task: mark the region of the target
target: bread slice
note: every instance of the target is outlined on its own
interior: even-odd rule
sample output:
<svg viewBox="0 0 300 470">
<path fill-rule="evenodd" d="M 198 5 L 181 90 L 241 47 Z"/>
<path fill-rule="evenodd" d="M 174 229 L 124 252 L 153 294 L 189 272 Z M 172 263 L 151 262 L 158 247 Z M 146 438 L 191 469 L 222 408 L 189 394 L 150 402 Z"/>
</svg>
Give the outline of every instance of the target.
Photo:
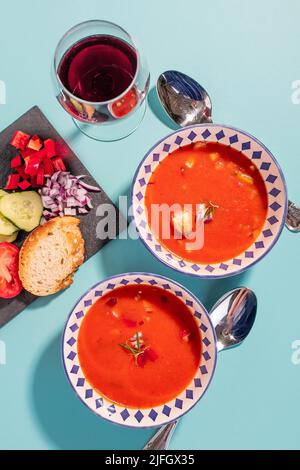
<svg viewBox="0 0 300 470">
<path fill-rule="evenodd" d="M 69 216 L 57 217 L 48 221 L 34 230 L 26 239 L 20 251 L 19 264 L 19 275 L 25 289 L 33 294 L 37 296 L 46 296 L 57 292 L 69 286 L 73 281 L 73 277 L 74 271 L 84 262 L 84 243 L 79 226 L 79 219 Z"/>
</svg>

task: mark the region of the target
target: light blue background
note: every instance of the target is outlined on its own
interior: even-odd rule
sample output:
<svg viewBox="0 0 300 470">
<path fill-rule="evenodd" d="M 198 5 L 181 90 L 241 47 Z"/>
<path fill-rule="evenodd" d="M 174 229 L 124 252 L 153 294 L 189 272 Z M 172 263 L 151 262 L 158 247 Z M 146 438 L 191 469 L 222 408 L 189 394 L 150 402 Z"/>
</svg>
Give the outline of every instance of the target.
<svg viewBox="0 0 300 470">
<path fill-rule="evenodd" d="M 159 73 L 170 68 L 182 70 L 200 81 L 208 90 L 213 100 L 213 117 L 215 122 L 226 123 L 249 131 L 269 147 L 281 164 L 287 180 L 290 197 L 300 202 L 299 176 L 300 172 L 299 130 L 300 106 L 291 103 L 291 83 L 300 78 L 300 31 L 299 27 L 300 3 L 296 0 L 253 0 L 248 2 L 235 0 L 191 0 L 184 2 L 177 0 L 42 0 L 1 0 L 0 79 L 5 81 L 7 88 L 7 105 L 0 105 L 0 128 L 4 128 L 34 104 L 38 105 L 58 130 L 67 140 L 97 180 L 116 202 L 119 195 L 127 193 L 136 167 L 147 150 L 171 129 L 149 109 L 139 130 L 125 140 L 108 144 L 95 142 L 77 133 L 72 122 L 55 100 L 50 75 L 53 52 L 58 40 L 69 27 L 86 19 L 101 18 L 117 22 L 139 39 L 144 46 L 151 70 L 153 86 Z M 190 288 L 208 308 L 227 289 L 244 284 L 255 290 L 259 303 L 258 317 L 252 334 L 242 347 L 222 354 L 210 389 L 203 399 L 181 422 L 171 443 L 172 449 L 261 448 L 299 448 L 300 396 L 300 367 L 291 362 L 291 343 L 300 336 L 299 291 L 299 268 L 300 238 L 285 230 L 272 253 L 242 277 L 213 281 L 190 279 L 163 266 L 148 253 L 140 241 L 120 240 L 112 241 L 77 272 L 73 286 L 60 295 L 38 300 L 0 331 L 0 339 L 7 343 L 7 366 L 0 366 L 0 448 L 5 449 L 141 449 L 153 431 L 123 429 L 105 422 L 93 415 L 74 395 L 63 372 L 59 348 L 62 329 L 68 314 L 77 297 L 89 287 L 106 276 L 127 271 L 140 270 L 163 274 L 173 278 Z"/>
</svg>

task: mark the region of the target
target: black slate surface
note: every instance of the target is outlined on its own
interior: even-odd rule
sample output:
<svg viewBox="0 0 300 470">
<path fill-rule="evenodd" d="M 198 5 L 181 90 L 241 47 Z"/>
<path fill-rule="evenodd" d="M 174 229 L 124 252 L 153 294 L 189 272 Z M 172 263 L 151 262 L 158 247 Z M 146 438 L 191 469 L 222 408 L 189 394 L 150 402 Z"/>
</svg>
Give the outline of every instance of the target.
<svg viewBox="0 0 300 470">
<path fill-rule="evenodd" d="M 12 124 L 0 133 L 0 189 L 6 185 L 7 176 L 11 173 L 10 164 L 11 158 L 18 154 L 17 150 L 9 144 L 13 135 L 16 130 L 21 130 L 31 135 L 38 134 L 42 139 L 51 138 L 59 142 L 60 153 L 64 158 L 68 170 L 75 175 L 86 174 L 85 182 L 92 185 L 99 186 L 75 154 L 50 123 L 38 107 L 34 106 Z M 105 193 L 101 188 L 101 192 L 91 193 L 94 208 L 87 215 L 77 216 L 81 221 L 80 227 L 85 241 L 85 260 L 94 255 L 109 240 L 103 240 L 96 238 L 96 227 L 101 219 L 96 216 L 96 210 L 99 205 L 104 204 L 113 204 Z M 11 299 L 0 299 L 0 328 L 9 321 L 36 299 L 33 295 L 23 290 L 18 297 Z M 20 247 L 28 234 L 20 230 L 16 244 Z M 116 222 L 116 233 L 118 233 L 118 222 Z"/>
</svg>

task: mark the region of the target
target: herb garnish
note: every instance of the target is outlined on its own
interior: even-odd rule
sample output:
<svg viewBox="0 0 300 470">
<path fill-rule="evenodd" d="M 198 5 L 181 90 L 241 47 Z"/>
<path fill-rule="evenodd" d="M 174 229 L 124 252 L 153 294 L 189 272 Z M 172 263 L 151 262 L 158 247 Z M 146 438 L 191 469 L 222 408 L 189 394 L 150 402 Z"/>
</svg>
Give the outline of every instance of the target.
<svg viewBox="0 0 300 470">
<path fill-rule="evenodd" d="M 138 357 L 145 352 L 145 347 L 144 349 L 143 341 L 141 340 L 141 336 L 142 334 L 140 332 L 136 332 L 134 337 L 130 340 L 130 343 L 126 342 L 127 343 L 119 343 L 119 346 L 130 352 L 133 356 L 135 361 L 135 364 L 138 365 Z"/>
<path fill-rule="evenodd" d="M 201 220 L 201 219 L 205 222 L 211 221 L 213 219 L 216 207 L 217 208 L 219 208 L 219 206 L 215 204 L 210 201 L 209 201 L 206 203 L 199 204 L 198 214 L 197 218 Z"/>
</svg>

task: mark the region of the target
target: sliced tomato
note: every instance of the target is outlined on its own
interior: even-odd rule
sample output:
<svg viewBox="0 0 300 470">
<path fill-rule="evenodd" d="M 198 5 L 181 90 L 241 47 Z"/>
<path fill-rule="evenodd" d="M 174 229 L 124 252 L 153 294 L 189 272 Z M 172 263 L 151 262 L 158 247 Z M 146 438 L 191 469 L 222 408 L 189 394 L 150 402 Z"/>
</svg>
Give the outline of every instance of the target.
<svg viewBox="0 0 300 470">
<path fill-rule="evenodd" d="M 137 91 L 133 88 L 128 92 L 121 98 L 109 106 L 109 109 L 112 115 L 116 118 L 122 118 L 133 110 L 137 104 L 138 100 Z"/>
<path fill-rule="evenodd" d="M 16 246 L 11 243 L 5 242 L 0 243 L 0 298 L 12 298 L 17 296 L 21 292 L 23 287 L 18 273 L 19 257 L 19 250 Z"/>
</svg>

